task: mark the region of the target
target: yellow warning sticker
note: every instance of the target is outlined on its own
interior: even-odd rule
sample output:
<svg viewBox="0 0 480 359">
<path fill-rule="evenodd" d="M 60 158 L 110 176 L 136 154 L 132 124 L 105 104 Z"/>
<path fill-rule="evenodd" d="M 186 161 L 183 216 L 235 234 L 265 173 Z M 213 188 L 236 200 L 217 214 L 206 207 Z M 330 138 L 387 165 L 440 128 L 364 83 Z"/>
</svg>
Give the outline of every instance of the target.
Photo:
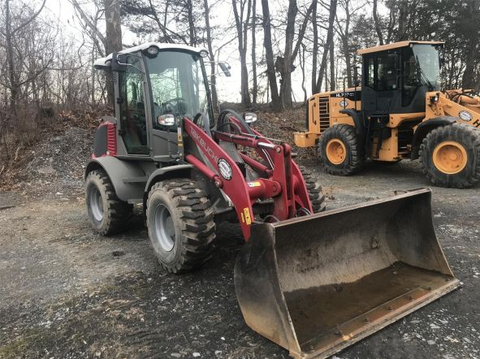
<svg viewBox="0 0 480 359">
<path fill-rule="evenodd" d="M 254 181 L 256 182 L 247 182 L 247 185 L 252 188 L 255 187 L 260 187 L 261 185 L 262 184 L 258 181 Z"/>
<path fill-rule="evenodd" d="M 252 222 L 249 209 L 247 206 L 246 208 L 244 208 L 242 216 L 242 220 L 243 222 L 243 217 L 245 217 L 245 221 L 244 222 L 248 225 L 250 225 Z"/>
</svg>

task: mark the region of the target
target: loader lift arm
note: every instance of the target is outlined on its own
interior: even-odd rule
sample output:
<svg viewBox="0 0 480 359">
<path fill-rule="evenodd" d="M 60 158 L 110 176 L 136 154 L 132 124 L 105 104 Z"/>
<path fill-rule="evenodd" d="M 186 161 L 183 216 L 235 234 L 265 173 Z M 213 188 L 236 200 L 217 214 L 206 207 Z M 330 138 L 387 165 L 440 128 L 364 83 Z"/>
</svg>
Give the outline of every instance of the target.
<svg viewBox="0 0 480 359">
<path fill-rule="evenodd" d="M 291 147 L 286 144 L 275 144 L 258 133 L 250 129 L 247 124 L 236 116 L 232 115 L 228 118 L 231 126 L 237 128 L 238 134 L 216 130 L 212 132 L 212 138 L 191 120 L 186 117 L 183 121 L 184 131 L 193 141 L 208 163 L 190 153 L 185 156 L 185 160 L 195 167 L 225 193 L 232 201 L 246 242 L 250 237 L 250 228 L 255 219 L 252 205 L 257 201 L 272 198 L 274 202 L 274 208 L 269 218 L 273 220 L 280 221 L 313 212 L 303 178 L 298 167 L 291 159 Z M 227 142 L 254 149 L 260 157 L 273 163 L 273 169 L 267 166 L 241 152 L 239 154 L 242 159 L 257 172 L 263 173 L 264 177 L 260 177 L 254 181 L 247 182 L 241 170 L 229 154 L 219 145 L 220 141 Z"/>
</svg>

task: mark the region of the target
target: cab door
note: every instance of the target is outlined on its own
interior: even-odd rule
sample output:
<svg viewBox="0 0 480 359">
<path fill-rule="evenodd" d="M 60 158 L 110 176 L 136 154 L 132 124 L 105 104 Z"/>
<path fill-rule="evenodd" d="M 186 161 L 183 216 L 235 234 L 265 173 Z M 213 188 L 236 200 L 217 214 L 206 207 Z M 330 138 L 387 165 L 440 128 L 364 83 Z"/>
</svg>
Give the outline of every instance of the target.
<svg viewBox="0 0 480 359">
<path fill-rule="evenodd" d="M 367 116 L 373 116 L 387 115 L 396 111 L 401 103 L 401 95 L 399 70 L 400 68 L 399 54 L 397 50 L 387 51 L 364 55 L 363 61 L 364 65 L 364 73 L 362 91 L 362 107 Z"/>
<path fill-rule="evenodd" d="M 147 113 L 145 103 L 145 88 L 144 84 L 145 80 L 144 72 L 141 69 L 141 56 L 134 54 L 130 54 L 121 58 L 130 65 L 125 66 L 125 71 L 116 73 L 118 77 L 117 98 L 116 105 L 118 117 L 120 124 L 119 136 L 123 144 L 126 151 L 125 155 L 136 156 L 143 156 L 149 154 L 149 148 L 147 132 Z"/>
</svg>

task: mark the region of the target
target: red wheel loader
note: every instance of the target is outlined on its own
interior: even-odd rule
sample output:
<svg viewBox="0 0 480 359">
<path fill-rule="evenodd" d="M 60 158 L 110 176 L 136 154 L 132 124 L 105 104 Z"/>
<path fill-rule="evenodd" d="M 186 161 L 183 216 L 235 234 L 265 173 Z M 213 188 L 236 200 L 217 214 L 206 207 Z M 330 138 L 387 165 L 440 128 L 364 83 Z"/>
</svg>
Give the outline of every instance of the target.
<svg viewBox="0 0 480 359">
<path fill-rule="evenodd" d="M 148 43 L 96 60 L 95 67 L 112 73 L 115 97 L 115 117 L 103 117 L 95 135 L 93 155 L 85 170 L 86 205 L 93 228 L 102 235 L 111 235 L 126 228 L 135 203 L 143 205 L 149 237 L 159 262 L 168 272 L 179 273 L 200 267 L 211 255 L 216 222 L 225 220 L 239 222 L 246 243 L 236 263 L 234 279 L 239 304 L 247 324 L 259 333 L 287 349 L 293 358 L 327 357 L 456 288 L 460 282 L 453 276 L 435 236 L 431 215 L 429 190 L 419 190 L 394 197 L 337 210 L 324 212 L 322 193 L 313 178 L 293 161 L 290 145 L 264 137 L 250 126 L 256 117 L 250 113 L 240 115 L 227 109 L 214 119 L 204 62 L 208 54 L 205 50 L 169 44 Z"/>
</svg>

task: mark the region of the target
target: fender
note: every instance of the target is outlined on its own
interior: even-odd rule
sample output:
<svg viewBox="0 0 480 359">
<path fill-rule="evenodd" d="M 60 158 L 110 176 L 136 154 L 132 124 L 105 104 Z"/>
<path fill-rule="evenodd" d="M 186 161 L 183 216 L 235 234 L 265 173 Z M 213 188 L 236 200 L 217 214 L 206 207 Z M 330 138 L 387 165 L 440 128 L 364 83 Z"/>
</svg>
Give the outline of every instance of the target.
<svg viewBox="0 0 480 359">
<path fill-rule="evenodd" d="M 366 130 L 364 122 L 362 117 L 362 113 L 353 109 L 343 109 L 339 111 L 340 113 L 345 114 L 351 117 L 354 121 L 356 134 L 357 134 L 358 142 L 360 144 L 364 147 L 366 142 Z"/>
<path fill-rule="evenodd" d="M 178 178 L 192 178 L 191 172 L 194 167 L 189 164 L 182 164 L 180 165 L 175 165 L 164 167 L 165 168 L 160 168 L 151 173 L 144 189 L 145 197 L 147 196 L 152 186 L 157 182 L 165 179 Z"/>
<path fill-rule="evenodd" d="M 447 116 L 441 116 L 439 117 L 435 117 L 424 121 L 419 124 L 415 130 L 412 142 L 412 148 L 411 159 L 414 160 L 419 158 L 419 152 L 421 144 L 423 140 L 427 135 L 431 131 L 436 128 L 443 126 L 451 125 L 459 120 L 457 117 Z"/>
<path fill-rule="evenodd" d="M 112 183 L 118 198 L 123 201 L 132 203 L 133 202 L 142 201 L 144 192 L 144 186 L 142 182 L 134 183 L 125 182 L 124 179 L 137 177 L 140 178 L 145 176 L 145 174 L 141 167 L 133 162 L 121 160 L 112 156 L 105 156 L 92 159 L 87 163 L 84 176 L 85 179 L 91 171 L 101 168 L 106 172 Z"/>
</svg>

